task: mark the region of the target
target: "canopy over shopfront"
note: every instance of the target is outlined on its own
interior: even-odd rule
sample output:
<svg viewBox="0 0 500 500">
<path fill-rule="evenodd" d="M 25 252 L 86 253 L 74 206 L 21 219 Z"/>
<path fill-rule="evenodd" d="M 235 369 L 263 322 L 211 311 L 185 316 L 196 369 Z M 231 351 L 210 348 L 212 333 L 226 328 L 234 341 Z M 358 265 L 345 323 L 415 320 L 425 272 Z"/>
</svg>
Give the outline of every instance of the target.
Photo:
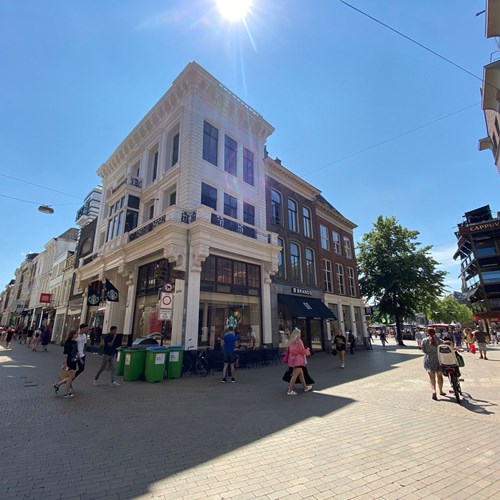
<svg viewBox="0 0 500 500">
<path fill-rule="evenodd" d="M 337 318 L 332 312 L 321 300 L 308 297 L 301 297 L 289 295 L 278 294 L 278 302 L 286 307 L 291 314 L 297 317 L 321 319 L 331 319 L 336 320 Z"/>
</svg>

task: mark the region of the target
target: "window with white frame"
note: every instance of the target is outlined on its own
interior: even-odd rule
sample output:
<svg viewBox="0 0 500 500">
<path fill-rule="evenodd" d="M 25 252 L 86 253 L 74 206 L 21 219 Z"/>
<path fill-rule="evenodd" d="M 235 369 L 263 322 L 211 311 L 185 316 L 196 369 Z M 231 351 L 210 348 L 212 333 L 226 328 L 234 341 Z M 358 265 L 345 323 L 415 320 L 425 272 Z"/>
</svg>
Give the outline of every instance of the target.
<svg viewBox="0 0 500 500">
<path fill-rule="evenodd" d="M 307 283 L 311 285 L 316 285 L 316 277 L 315 264 L 314 253 L 311 248 L 306 248 L 305 252 L 305 256 L 306 272 Z"/>
<path fill-rule="evenodd" d="M 225 193 L 224 196 L 224 214 L 235 219 L 237 218 L 237 199 L 229 194 Z"/>
<path fill-rule="evenodd" d="M 138 197 L 131 195 L 122 197 L 109 207 L 109 214 L 107 220 L 106 242 L 111 240 L 124 233 L 131 231 L 137 227 L 138 221 L 140 201 Z"/>
<path fill-rule="evenodd" d="M 217 210 L 217 189 L 205 183 L 202 183 L 201 196 L 201 202 L 202 204 L 212 208 L 212 209 Z"/>
<path fill-rule="evenodd" d="M 235 176 L 237 175 L 237 142 L 225 134 L 224 159 L 224 168 L 226 172 L 231 174 Z"/>
<path fill-rule="evenodd" d="M 302 281 L 301 263 L 300 248 L 298 244 L 292 242 L 290 245 L 290 279 L 293 281 Z"/>
<path fill-rule="evenodd" d="M 320 225 L 320 240 L 321 248 L 327 250 L 331 249 L 330 248 L 329 241 L 329 233 L 328 228 L 322 225 Z"/>
<path fill-rule="evenodd" d="M 312 238 L 312 228 L 311 211 L 308 207 L 303 207 L 302 210 L 303 228 L 303 232 L 304 236 L 311 238 Z"/>
<path fill-rule="evenodd" d="M 327 260 L 328 259 L 323 259 L 323 273 L 324 287 L 324 291 L 328 293 L 333 293 L 333 274 L 331 261 Z"/>
<path fill-rule="evenodd" d="M 348 276 L 349 292 L 351 296 L 355 297 L 356 295 L 355 276 L 354 269 L 350 267 L 347 268 L 348 272 Z"/>
<path fill-rule="evenodd" d="M 338 232 L 334 231 L 332 231 L 332 237 L 333 247 L 333 251 L 338 254 L 341 254 L 341 240 L 340 235 Z"/>
<path fill-rule="evenodd" d="M 213 126 L 206 121 L 204 122 L 203 143 L 203 159 L 211 163 L 216 166 L 218 165 L 218 129 Z"/>
<path fill-rule="evenodd" d="M 289 230 L 296 232 L 297 232 L 297 204 L 294 200 L 288 199 L 288 226 Z"/>
<path fill-rule="evenodd" d="M 344 253 L 345 257 L 350 258 L 352 258 L 352 248 L 351 241 L 349 237 L 345 237 L 343 238 L 344 244 Z"/>
<path fill-rule="evenodd" d="M 277 225 L 282 225 L 282 197 L 280 193 L 274 190 L 271 190 L 271 222 Z"/>
<path fill-rule="evenodd" d="M 337 263 L 336 266 L 337 283 L 338 287 L 338 291 L 340 295 L 345 295 L 345 286 L 344 269 L 343 265 Z"/>
<path fill-rule="evenodd" d="M 253 186 L 254 184 L 254 153 L 246 148 L 243 148 L 243 181 Z"/>
<path fill-rule="evenodd" d="M 149 151 L 148 158 L 148 179 L 149 183 L 155 182 L 158 176 L 158 162 L 159 156 L 158 145 L 157 145 Z"/>
<path fill-rule="evenodd" d="M 255 225 L 255 207 L 252 205 L 248 203 L 244 202 L 243 205 L 243 219 L 245 223 L 250 224 L 253 226 Z"/>
<path fill-rule="evenodd" d="M 173 166 L 178 162 L 179 158 L 179 137 L 180 139 L 179 133 L 176 133 L 173 138 L 172 143 L 172 151 L 171 166 Z"/>
<path fill-rule="evenodd" d="M 284 250 L 285 252 L 284 245 L 284 241 L 282 238 L 278 238 L 277 241 L 278 246 L 280 246 L 281 250 L 279 254 L 278 255 L 278 266 L 277 277 L 282 279 L 285 278 L 285 268 L 284 264 L 285 260 Z"/>
</svg>

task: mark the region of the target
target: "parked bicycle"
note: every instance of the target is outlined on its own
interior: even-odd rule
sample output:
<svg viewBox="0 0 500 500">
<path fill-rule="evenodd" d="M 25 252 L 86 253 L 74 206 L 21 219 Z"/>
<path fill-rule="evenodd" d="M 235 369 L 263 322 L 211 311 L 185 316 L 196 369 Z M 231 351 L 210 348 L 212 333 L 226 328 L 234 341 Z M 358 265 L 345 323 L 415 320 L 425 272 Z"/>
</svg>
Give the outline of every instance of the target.
<svg viewBox="0 0 500 500">
<path fill-rule="evenodd" d="M 209 369 L 209 364 L 207 360 L 203 351 L 194 350 L 190 350 L 188 344 L 188 350 L 184 350 L 183 361 L 183 374 L 193 374 L 205 377 L 208 375 Z M 191 340 L 190 338 L 188 342 Z"/>
</svg>

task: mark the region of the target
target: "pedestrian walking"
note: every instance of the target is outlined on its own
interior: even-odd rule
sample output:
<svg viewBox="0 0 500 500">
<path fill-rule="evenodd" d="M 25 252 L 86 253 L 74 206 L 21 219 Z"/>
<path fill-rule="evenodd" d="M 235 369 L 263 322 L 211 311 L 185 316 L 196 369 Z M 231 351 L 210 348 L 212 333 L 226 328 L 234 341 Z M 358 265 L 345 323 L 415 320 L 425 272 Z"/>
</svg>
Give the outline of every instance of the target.
<svg viewBox="0 0 500 500">
<path fill-rule="evenodd" d="M 355 353 L 356 347 L 356 339 L 352 331 L 349 331 L 348 336 L 348 340 L 350 344 L 350 353 L 351 355 Z"/>
<path fill-rule="evenodd" d="M 439 392 L 440 395 L 444 396 L 443 387 L 443 377 L 441 367 L 438 358 L 438 345 L 443 343 L 443 340 L 437 338 L 435 328 L 428 328 L 427 334 L 428 336 L 422 341 L 422 350 L 424 354 L 424 368 L 427 372 L 432 390 L 432 399 L 437 401 L 436 386 L 436 378 Z"/>
<path fill-rule="evenodd" d="M 76 330 L 72 330 L 68 335 L 68 337 L 64 345 L 64 349 L 63 353 L 64 357 L 63 366 L 63 374 L 60 381 L 52 385 L 56 394 L 57 394 L 62 385 L 66 385 L 66 391 L 63 398 L 70 399 L 74 397 L 72 390 L 72 383 L 75 378 L 79 359 L 77 337 L 78 333 Z"/>
<path fill-rule="evenodd" d="M 37 327 L 34 331 L 31 342 L 31 347 L 32 351 L 36 351 L 39 344 L 42 332 L 42 331 L 40 327 Z"/>
<path fill-rule="evenodd" d="M 27 335 L 27 340 L 26 345 L 27 347 L 31 347 L 32 340 L 34 335 L 34 330 L 33 326 L 31 326 L 28 328 Z"/>
<path fill-rule="evenodd" d="M 5 336 L 6 349 L 10 349 L 12 340 L 15 332 L 14 328 L 10 327 L 7 331 L 6 338 Z"/>
<path fill-rule="evenodd" d="M 50 327 L 46 326 L 42 331 L 41 336 L 41 344 L 43 348 L 44 351 L 48 351 L 47 346 L 49 344 L 51 337 L 51 331 Z"/>
<path fill-rule="evenodd" d="M 415 333 L 415 340 L 416 338 L 418 348 L 421 349 L 422 345 L 423 337 L 423 333 L 422 329 L 418 328 Z"/>
<path fill-rule="evenodd" d="M 79 331 L 76 338 L 77 343 L 78 347 L 78 369 L 76 373 L 74 378 L 77 378 L 85 369 L 85 346 L 87 342 L 87 335 L 89 331 L 89 326 L 86 322 L 79 325 Z"/>
<path fill-rule="evenodd" d="M 471 347 L 474 343 L 474 339 L 471 328 L 465 328 L 464 331 L 464 338 L 466 346 L 468 352 L 471 352 Z M 475 347 L 474 350 L 475 352 Z"/>
<path fill-rule="evenodd" d="M 490 340 L 488 333 L 480 330 L 476 330 L 472 332 L 473 341 L 477 342 L 479 352 L 480 356 L 480 359 L 488 360 L 486 353 L 487 351 L 487 344 Z"/>
<path fill-rule="evenodd" d="M 118 341 L 121 345 L 121 336 L 118 336 L 116 326 L 112 326 L 109 333 L 104 336 L 104 348 L 101 366 L 94 378 L 94 385 L 98 386 L 98 380 L 103 371 L 109 368 L 111 379 L 111 386 L 121 386 L 115 379 L 117 346 L 119 348 Z"/>
<path fill-rule="evenodd" d="M 232 325 L 230 323 L 226 330 L 225 334 L 221 340 L 221 345 L 223 352 L 223 359 L 224 363 L 223 370 L 223 377 L 221 381 L 223 383 L 227 383 L 227 378 L 226 378 L 228 367 L 230 367 L 231 381 L 233 384 L 235 381 L 235 372 L 236 354 L 235 349 L 237 338 Z"/>
<path fill-rule="evenodd" d="M 386 333 L 383 331 L 381 331 L 379 337 L 381 341 L 383 347 L 385 347 L 385 345 L 387 342 Z"/>
<path fill-rule="evenodd" d="M 336 351 L 339 357 L 339 360 L 341 364 L 341 368 L 345 368 L 345 361 L 346 341 L 346 337 L 344 336 L 342 331 L 340 330 L 338 334 L 334 337 L 333 343 L 333 347 Z"/>
<path fill-rule="evenodd" d="M 296 396 L 295 384 L 298 378 L 303 386 L 304 392 L 308 392 L 312 390 L 312 385 L 307 385 L 305 378 L 303 369 L 307 363 L 307 358 L 310 354 L 310 349 L 305 347 L 301 339 L 301 332 L 299 328 L 294 328 L 291 335 L 287 351 L 288 355 L 287 360 L 288 368 L 292 368 L 292 372 L 287 392 L 287 395 L 292 396 Z"/>
<path fill-rule="evenodd" d="M 29 328 L 26 326 L 24 326 L 24 327 L 21 331 L 19 338 L 19 343 L 22 344 L 26 344 L 27 340 L 27 336 Z"/>
</svg>

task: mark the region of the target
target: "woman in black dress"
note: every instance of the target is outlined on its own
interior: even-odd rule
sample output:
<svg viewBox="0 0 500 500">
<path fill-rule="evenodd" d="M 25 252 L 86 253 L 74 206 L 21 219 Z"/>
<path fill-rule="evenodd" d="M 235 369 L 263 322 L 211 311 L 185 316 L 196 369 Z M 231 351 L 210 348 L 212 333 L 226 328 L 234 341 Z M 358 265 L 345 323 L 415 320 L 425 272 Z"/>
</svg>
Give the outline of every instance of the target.
<svg viewBox="0 0 500 500">
<path fill-rule="evenodd" d="M 66 385 L 66 391 L 64 398 L 70 399 L 74 397 L 72 390 L 72 381 L 74 380 L 78 364 L 79 357 L 78 352 L 78 345 L 76 339 L 78 331 L 74 330 L 71 330 L 65 343 L 63 352 L 64 356 L 63 369 L 66 376 L 62 378 L 60 382 L 53 385 L 56 395 L 58 392 L 60 387 L 64 384 Z"/>
</svg>

